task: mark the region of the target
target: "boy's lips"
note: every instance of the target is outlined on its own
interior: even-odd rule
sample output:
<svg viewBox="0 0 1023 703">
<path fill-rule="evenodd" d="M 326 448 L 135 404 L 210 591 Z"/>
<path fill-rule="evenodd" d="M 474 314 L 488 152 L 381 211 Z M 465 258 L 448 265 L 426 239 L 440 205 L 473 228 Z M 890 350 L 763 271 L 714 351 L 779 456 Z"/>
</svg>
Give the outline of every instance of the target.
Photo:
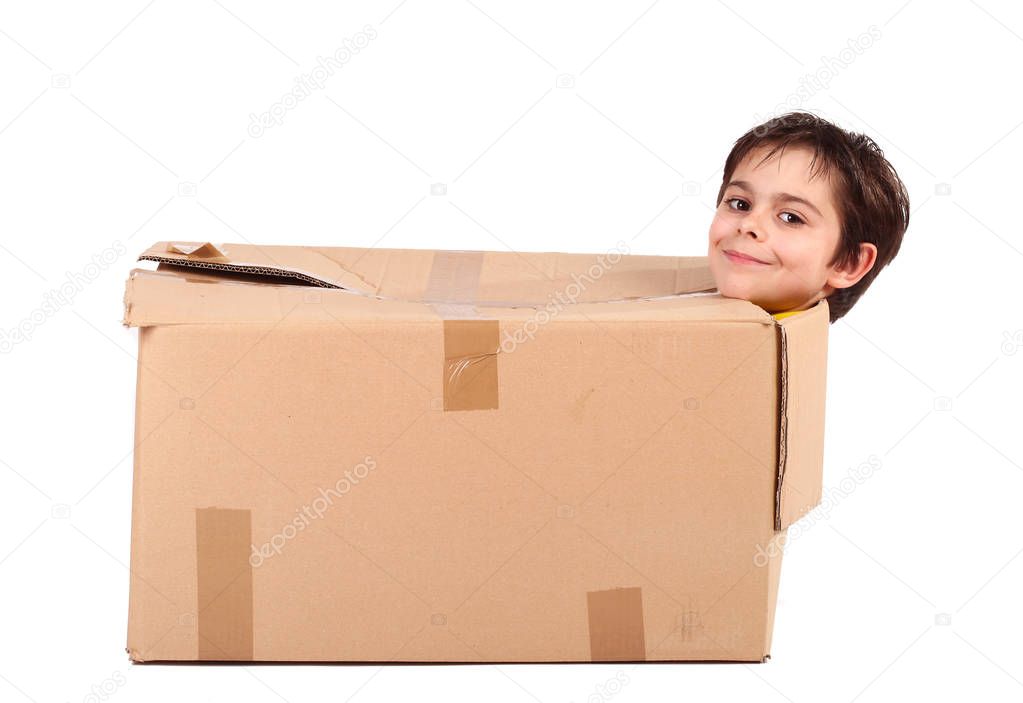
<svg viewBox="0 0 1023 703">
<path fill-rule="evenodd" d="M 768 262 L 763 261 L 753 257 L 734 250 L 729 249 L 724 251 L 727 258 L 731 261 L 738 264 L 757 265 L 768 265 Z"/>
</svg>

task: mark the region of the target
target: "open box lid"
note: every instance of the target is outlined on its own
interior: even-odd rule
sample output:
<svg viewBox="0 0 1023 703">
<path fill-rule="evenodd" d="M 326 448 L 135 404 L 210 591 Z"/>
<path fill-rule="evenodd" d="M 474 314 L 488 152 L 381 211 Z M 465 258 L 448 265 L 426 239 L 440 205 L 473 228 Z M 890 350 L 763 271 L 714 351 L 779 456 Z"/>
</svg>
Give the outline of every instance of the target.
<svg viewBox="0 0 1023 703">
<path fill-rule="evenodd" d="M 578 254 L 554 252 L 448 251 L 417 249 L 281 246 L 195 242 L 157 242 L 138 258 L 172 266 L 262 277 L 266 280 L 341 289 L 377 297 L 420 302 L 449 302 L 471 299 L 475 304 L 490 305 L 545 304 L 551 296 L 575 283 L 572 301 L 579 303 L 646 298 L 716 290 L 706 257 L 635 256 L 616 249 L 603 254 Z"/>
</svg>

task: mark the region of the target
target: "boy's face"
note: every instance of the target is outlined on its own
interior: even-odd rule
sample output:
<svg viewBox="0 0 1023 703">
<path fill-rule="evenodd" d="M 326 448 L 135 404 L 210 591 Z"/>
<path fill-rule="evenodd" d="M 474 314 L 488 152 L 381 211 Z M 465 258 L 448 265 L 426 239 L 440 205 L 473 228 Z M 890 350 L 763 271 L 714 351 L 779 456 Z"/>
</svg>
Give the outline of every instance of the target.
<svg viewBox="0 0 1023 703">
<path fill-rule="evenodd" d="M 849 286 L 849 276 L 827 266 L 840 242 L 840 218 L 833 202 L 831 182 L 820 177 L 810 181 L 810 163 L 814 152 L 804 147 L 789 146 L 758 167 L 768 147 L 755 148 L 736 168 L 710 226 L 708 258 L 718 289 L 723 296 L 749 300 L 771 313 L 812 307 L 821 298 L 831 294 L 835 288 Z M 735 252 L 759 259 L 762 263 L 735 257 L 729 252 Z"/>
</svg>

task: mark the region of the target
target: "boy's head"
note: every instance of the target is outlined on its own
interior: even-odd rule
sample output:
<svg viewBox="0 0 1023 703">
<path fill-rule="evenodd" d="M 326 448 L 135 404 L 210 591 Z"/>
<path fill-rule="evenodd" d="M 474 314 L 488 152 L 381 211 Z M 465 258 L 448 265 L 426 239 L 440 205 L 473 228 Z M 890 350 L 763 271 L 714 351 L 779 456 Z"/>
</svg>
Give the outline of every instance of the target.
<svg viewBox="0 0 1023 703">
<path fill-rule="evenodd" d="M 736 142 L 726 160 L 722 185 L 717 196 L 717 210 L 710 227 L 708 257 L 719 290 L 723 296 L 746 299 L 771 312 L 808 309 L 827 296 L 831 323 L 847 313 L 879 273 L 897 254 L 909 221 L 909 198 L 903 183 L 876 143 L 865 135 L 849 133 L 815 115 L 796 111 L 771 120 L 747 132 Z M 743 254 L 760 262 L 735 257 L 732 253 Z"/>
</svg>

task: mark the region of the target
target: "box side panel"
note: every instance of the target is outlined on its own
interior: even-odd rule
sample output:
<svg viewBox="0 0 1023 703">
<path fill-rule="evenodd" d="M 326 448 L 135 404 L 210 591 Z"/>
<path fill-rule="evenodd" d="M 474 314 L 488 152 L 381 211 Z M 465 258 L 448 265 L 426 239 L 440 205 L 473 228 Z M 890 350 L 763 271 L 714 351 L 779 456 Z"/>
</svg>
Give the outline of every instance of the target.
<svg viewBox="0 0 1023 703">
<path fill-rule="evenodd" d="M 828 308 L 826 299 L 812 309 L 801 314 L 782 320 L 778 327 L 780 349 L 785 358 L 783 364 L 782 411 L 779 442 L 782 459 L 779 471 L 776 529 L 783 530 L 818 505 L 822 495 L 827 370 Z"/>
</svg>

